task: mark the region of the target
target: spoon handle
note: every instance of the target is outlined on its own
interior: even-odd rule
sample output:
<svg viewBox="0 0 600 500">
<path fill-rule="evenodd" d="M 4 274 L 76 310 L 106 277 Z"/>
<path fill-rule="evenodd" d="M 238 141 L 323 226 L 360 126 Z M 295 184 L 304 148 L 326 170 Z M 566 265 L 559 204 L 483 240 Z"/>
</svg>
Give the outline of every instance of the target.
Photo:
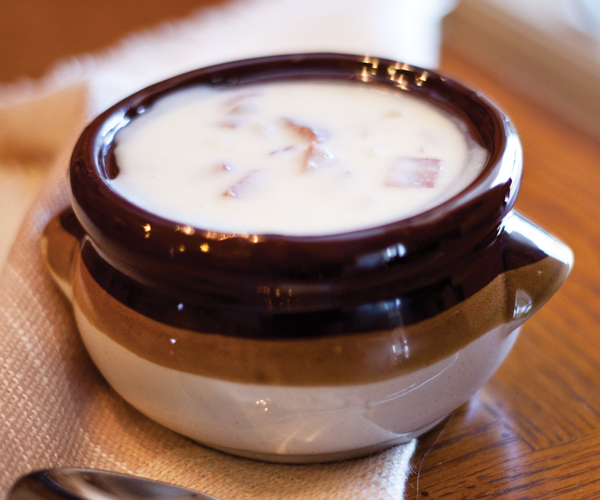
<svg viewBox="0 0 600 500">
<path fill-rule="evenodd" d="M 7 496 L 7 500 L 220 500 L 216 497 L 187 488 L 130 475 L 100 470 L 65 467 L 36 471 L 21 477 L 13 486 Z"/>
</svg>

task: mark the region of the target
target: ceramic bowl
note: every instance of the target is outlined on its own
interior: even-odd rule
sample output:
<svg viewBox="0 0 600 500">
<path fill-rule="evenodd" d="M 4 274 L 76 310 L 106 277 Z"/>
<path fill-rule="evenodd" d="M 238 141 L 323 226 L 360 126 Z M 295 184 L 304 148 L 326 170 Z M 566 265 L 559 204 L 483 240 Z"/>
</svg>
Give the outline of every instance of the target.
<svg viewBox="0 0 600 500">
<path fill-rule="evenodd" d="M 72 302 L 78 328 L 93 361 L 110 384 L 128 402 L 154 420 L 205 445 L 242 456 L 282 462 L 318 462 L 366 455 L 421 435 L 462 404 L 492 376 L 515 342 L 521 325 L 545 303 L 566 279 L 573 257 L 567 247 L 513 211 L 522 171 L 521 147 L 516 131 L 503 113 L 481 95 L 435 72 L 384 59 L 336 54 L 304 54 L 239 61 L 201 69 L 149 87 L 120 102 L 94 120 L 83 133 L 73 153 L 70 169 L 72 207 L 48 224 L 43 241 L 50 272 Z M 114 135 L 165 94 L 193 85 L 238 86 L 289 79 L 327 79 L 378 85 L 421 98 L 460 119 L 490 155 L 482 172 L 467 188 L 441 205 L 405 220 L 349 233 L 319 236 L 225 234 L 185 225 L 138 208 L 115 192 L 106 181 L 119 169 L 113 154 Z"/>
</svg>

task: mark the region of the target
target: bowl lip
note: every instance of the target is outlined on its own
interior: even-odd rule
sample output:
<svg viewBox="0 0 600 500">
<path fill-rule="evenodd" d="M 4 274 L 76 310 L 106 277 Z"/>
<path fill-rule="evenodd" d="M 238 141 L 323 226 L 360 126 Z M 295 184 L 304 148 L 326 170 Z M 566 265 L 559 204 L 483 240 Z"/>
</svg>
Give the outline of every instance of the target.
<svg viewBox="0 0 600 500">
<path fill-rule="evenodd" d="M 204 242 L 218 243 L 230 238 L 268 245 L 281 245 L 320 248 L 332 244 L 341 245 L 347 242 L 359 245 L 375 238 L 388 241 L 402 239 L 418 239 L 439 231 L 441 223 L 498 186 L 503 186 L 504 194 L 500 197 L 502 206 L 483 216 L 490 228 L 496 226 L 513 206 L 520 183 L 522 162 L 516 158 L 520 153 L 520 143 L 514 128 L 504 113 L 479 93 L 462 84 L 435 71 L 387 59 L 360 55 L 325 53 L 292 54 L 245 59 L 206 67 L 173 77 L 145 88 L 122 100 L 95 118 L 83 132 L 73 152 L 70 171 L 71 194 L 74 211 L 88 234 L 95 240 L 110 240 L 116 245 L 161 256 L 186 242 L 193 242 L 196 249 Z M 406 219 L 354 231 L 324 235 L 234 234 L 219 233 L 168 219 L 143 209 L 127 200 L 108 184 L 105 163 L 117 131 L 156 100 L 166 94 L 192 85 L 243 85 L 292 78 L 301 79 L 344 79 L 378 85 L 419 94 L 440 107 L 450 110 L 471 128 L 476 140 L 493 142 L 484 146 L 491 152 L 482 171 L 466 188 L 445 202 Z M 458 98 L 484 113 L 493 138 L 483 138 L 465 109 L 457 106 Z M 156 238 L 147 238 L 146 227 L 151 227 Z M 450 98 L 441 95 L 440 91 L 447 92 Z"/>
</svg>

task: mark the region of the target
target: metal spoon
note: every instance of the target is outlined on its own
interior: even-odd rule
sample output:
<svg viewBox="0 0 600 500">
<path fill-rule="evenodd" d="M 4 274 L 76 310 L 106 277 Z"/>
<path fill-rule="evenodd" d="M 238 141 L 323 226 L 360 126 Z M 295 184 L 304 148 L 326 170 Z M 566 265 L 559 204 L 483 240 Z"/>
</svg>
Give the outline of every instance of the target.
<svg viewBox="0 0 600 500">
<path fill-rule="evenodd" d="M 171 484 L 119 473 L 89 469 L 77 468 L 54 468 L 31 473 L 19 478 L 8 493 L 7 500 L 156 500 L 219 500 L 218 498 L 201 492 Z"/>
</svg>

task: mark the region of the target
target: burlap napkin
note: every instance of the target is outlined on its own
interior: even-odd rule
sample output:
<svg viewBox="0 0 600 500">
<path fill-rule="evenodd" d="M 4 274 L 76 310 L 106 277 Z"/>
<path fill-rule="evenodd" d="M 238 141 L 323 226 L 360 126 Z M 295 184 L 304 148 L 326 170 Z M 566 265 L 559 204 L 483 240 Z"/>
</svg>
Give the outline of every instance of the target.
<svg viewBox="0 0 600 500">
<path fill-rule="evenodd" d="M 40 234 L 48 219 L 69 203 L 66 173 L 70 152 L 83 126 L 99 111 L 137 89 L 174 74 L 224 60 L 272 53 L 323 50 L 380 54 L 424 65 L 436 64 L 437 23 L 450 2 L 446 0 L 428 2 L 427 25 L 431 35 L 416 42 L 378 30 L 386 12 L 398 16 L 408 3 L 377 0 L 353 3 L 354 13 L 343 0 L 249 0 L 202 12 L 181 24 L 166 26 L 128 40 L 106 54 L 66 62 L 44 80 L 0 90 L 0 244 L 0 264 L 32 198 L 37 198 L 19 231 L 0 278 L 0 493 L 3 497 L 17 477 L 34 469 L 61 466 L 81 466 L 126 472 L 202 490 L 224 499 L 402 499 L 414 442 L 367 458 L 330 464 L 304 465 L 280 465 L 238 458 L 205 448 L 156 424 L 128 405 L 109 387 L 86 354 L 73 322 L 70 305 L 50 280 L 40 255 Z M 356 36 L 358 25 L 371 28 Z M 405 16 L 395 24 L 408 24 Z"/>
</svg>

